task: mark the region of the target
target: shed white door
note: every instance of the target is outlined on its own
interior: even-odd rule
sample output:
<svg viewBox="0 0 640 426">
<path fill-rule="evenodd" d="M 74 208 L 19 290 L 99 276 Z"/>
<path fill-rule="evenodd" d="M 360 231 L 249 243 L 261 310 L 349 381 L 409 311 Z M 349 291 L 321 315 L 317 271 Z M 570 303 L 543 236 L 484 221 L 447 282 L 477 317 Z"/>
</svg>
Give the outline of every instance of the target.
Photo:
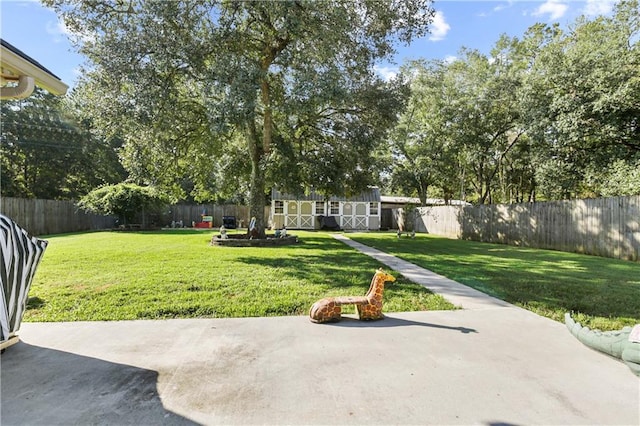
<svg viewBox="0 0 640 426">
<path fill-rule="evenodd" d="M 299 229 L 314 229 L 313 203 L 314 202 L 308 201 L 301 201 L 300 204 Z"/>
<path fill-rule="evenodd" d="M 286 226 L 291 229 L 314 229 L 313 202 L 311 201 L 286 201 Z"/>
<path fill-rule="evenodd" d="M 367 203 L 356 203 L 355 207 L 354 222 L 354 228 L 360 230 L 364 230 L 368 229 L 367 212 Z"/>
<path fill-rule="evenodd" d="M 298 228 L 299 224 L 298 223 L 298 213 L 299 215 L 298 202 L 296 201 L 286 201 L 286 221 L 285 225 L 289 228 Z"/>
<path fill-rule="evenodd" d="M 341 227 L 344 229 L 354 229 L 353 207 L 353 203 L 347 202 L 343 204 L 341 222 Z"/>
<path fill-rule="evenodd" d="M 369 225 L 368 220 L 367 207 L 367 203 L 359 202 L 347 202 L 343 204 L 341 220 L 341 225 L 343 229 L 348 229 L 367 230 Z"/>
</svg>

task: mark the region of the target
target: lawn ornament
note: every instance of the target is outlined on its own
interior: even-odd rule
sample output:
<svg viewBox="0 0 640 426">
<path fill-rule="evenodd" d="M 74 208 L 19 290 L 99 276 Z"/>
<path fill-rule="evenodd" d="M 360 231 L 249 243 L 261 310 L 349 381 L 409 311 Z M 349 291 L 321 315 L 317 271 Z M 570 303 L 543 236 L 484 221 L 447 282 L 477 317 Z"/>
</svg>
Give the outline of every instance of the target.
<svg viewBox="0 0 640 426">
<path fill-rule="evenodd" d="M 18 341 L 16 333 L 19 329 L 26 306 L 29 289 L 38 265 L 49 242 L 28 235 L 26 231 L 9 218 L 0 214 L 0 277 L 2 288 L 0 295 L 0 349 L 4 349 Z"/>
<path fill-rule="evenodd" d="M 310 310 L 310 320 L 315 323 L 321 323 L 339 321 L 342 313 L 341 306 L 346 305 L 355 305 L 359 316 L 359 320 L 376 320 L 385 318 L 382 312 L 384 286 L 387 281 L 391 282 L 396 281 L 394 277 L 384 271 L 380 268 L 376 272 L 372 279 L 369 289 L 364 296 L 352 296 L 332 297 L 324 298 L 314 303 Z"/>
<path fill-rule="evenodd" d="M 249 239 L 257 239 L 260 237 L 260 233 L 258 229 L 257 228 L 256 221 L 256 217 L 252 217 L 249 224 L 248 233 Z"/>
<path fill-rule="evenodd" d="M 570 332 L 581 342 L 589 347 L 621 360 L 637 375 L 640 376 L 640 324 L 630 327 L 624 327 L 623 330 L 603 332 L 599 330 L 591 330 L 574 321 L 570 314 L 566 312 L 565 317 L 565 323 Z"/>
<path fill-rule="evenodd" d="M 397 238 L 401 238 L 401 237 L 404 233 L 407 237 L 414 238 L 415 238 L 416 233 L 415 230 L 409 231 L 403 231 L 399 229 L 397 232 Z"/>
<path fill-rule="evenodd" d="M 274 238 L 286 238 L 287 236 L 287 231 L 286 226 L 282 226 L 284 227 L 281 229 L 276 229 L 274 234 Z"/>
</svg>

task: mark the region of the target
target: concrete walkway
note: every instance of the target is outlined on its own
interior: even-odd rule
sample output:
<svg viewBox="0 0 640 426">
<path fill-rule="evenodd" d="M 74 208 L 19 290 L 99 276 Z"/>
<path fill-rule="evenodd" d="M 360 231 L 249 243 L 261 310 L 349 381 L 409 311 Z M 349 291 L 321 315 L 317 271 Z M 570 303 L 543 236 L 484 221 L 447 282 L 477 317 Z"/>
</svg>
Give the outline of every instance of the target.
<svg viewBox="0 0 640 426">
<path fill-rule="evenodd" d="M 1 425 L 36 424 L 295 424 L 403 424 L 564 425 L 569 424 L 640 425 L 640 381 L 623 363 L 586 348 L 572 337 L 563 325 L 474 292 L 392 257 L 385 258 L 398 273 L 414 274 L 424 285 L 439 289 L 466 309 L 455 311 L 392 313 L 384 321 L 362 322 L 349 318 L 332 325 L 313 324 L 305 317 L 56 323 L 24 323 L 20 334 L 22 341 L 1 355 Z"/>
<path fill-rule="evenodd" d="M 441 295 L 454 305 L 466 309 L 482 309 L 500 307 L 515 307 L 504 301 L 493 297 L 428 270 L 384 252 L 378 250 L 354 241 L 342 234 L 331 234 L 334 238 L 373 258 L 386 265 L 390 268 L 401 273 L 404 277 L 427 288 L 433 292 Z"/>
</svg>

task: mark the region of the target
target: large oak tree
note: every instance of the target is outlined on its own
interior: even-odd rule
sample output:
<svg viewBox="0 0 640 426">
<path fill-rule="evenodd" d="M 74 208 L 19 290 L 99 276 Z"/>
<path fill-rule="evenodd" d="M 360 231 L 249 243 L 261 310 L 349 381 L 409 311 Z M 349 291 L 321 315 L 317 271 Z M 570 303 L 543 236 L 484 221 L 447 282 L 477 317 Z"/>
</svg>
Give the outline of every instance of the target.
<svg viewBox="0 0 640 426">
<path fill-rule="evenodd" d="M 393 53 L 393 45 L 425 34 L 434 13 L 429 0 L 359 1 L 236 1 L 192 0 L 184 1 L 44 0 L 56 9 L 76 38 L 78 49 L 88 58 L 84 81 L 79 85 L 87 101 L 86 109 L 107 132 L 124 135 L 126 142 L 122 157 L 133 178 L 141 183 L 172 186 L 187 172 L 198 197 L 226 190 L 235 185 L 248 187 L 250 210 L 262 230 L 266 185 L 276 183 L 298 192 L 312 186 L 324 194 L 357 191 L 370 181 L 373 151 L 395 119 L 395 111 L 401 104 L 401 90 L 380 80 L 373 71 L 374 62 Z"/>
</svg>

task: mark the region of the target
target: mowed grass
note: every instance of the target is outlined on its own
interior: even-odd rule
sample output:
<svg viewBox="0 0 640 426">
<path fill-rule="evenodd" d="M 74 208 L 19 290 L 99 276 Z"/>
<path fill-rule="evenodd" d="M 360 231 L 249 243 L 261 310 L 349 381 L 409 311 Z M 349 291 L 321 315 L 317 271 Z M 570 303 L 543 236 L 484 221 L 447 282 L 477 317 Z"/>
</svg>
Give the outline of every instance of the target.
<svg viewBox="0 0 640 426">
<path fill-rule="evenodd" d="M 343 295 L 364 295 L 379 263 L 339 242 L 326 233 L 295 232 L 303 242 L 294 246 L 271 248 L 238 248 L 209 246 L 211 232 L 177 230 L 152 232 L 101 232 L 46 236 L 49 244 L 31 287 L 25 321 L 127 320 L 138 319 L 306 315 L 312 303 L 323 297 Z M 452 305 L 442 298 L 390 271 L 398 280 L 385 289 L 385 312 L 455 309 Z M 347 308 L 345 312 L 356 312 Z"/>
<path fill-rule="evenodd" d="M 640 263 L 564 252 L 534 249 L 450 239 L 422 234 L 417 234 L 415 239 L 404 237 L 398 239 L 395 234 L 387 233 L 348 234 L 354 240 L 394 255 L 496 297 L 558 321 L 564 321 L 564 312 L 574 312 L 577 319 L 589 327 L 604 330 L 618 329 L 624 326 L 640 323 Z"/>
</svg>

